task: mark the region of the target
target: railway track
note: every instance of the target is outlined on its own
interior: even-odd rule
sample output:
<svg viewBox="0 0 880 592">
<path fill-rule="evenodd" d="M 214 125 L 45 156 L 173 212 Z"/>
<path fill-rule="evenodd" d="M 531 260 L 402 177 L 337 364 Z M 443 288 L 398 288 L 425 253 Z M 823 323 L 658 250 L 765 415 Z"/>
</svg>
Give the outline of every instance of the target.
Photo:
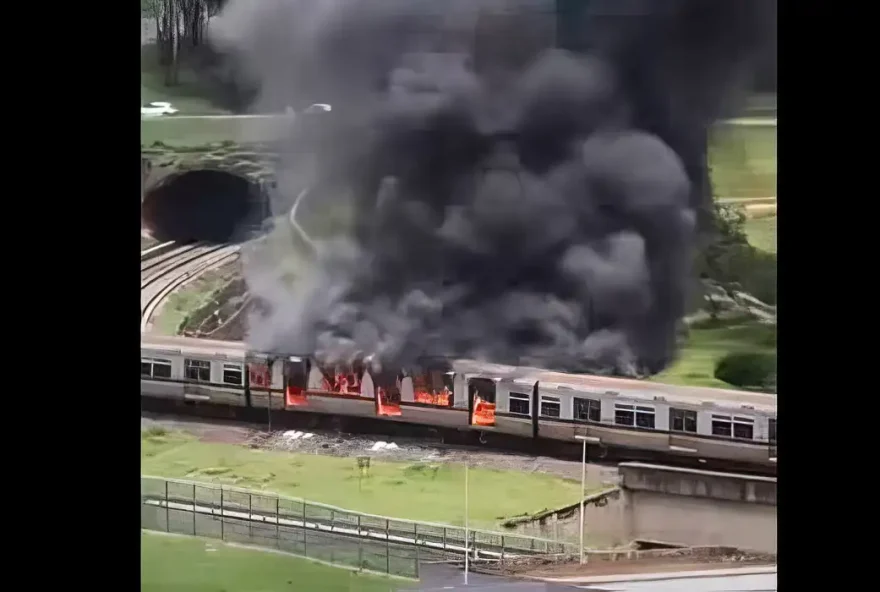
<svg viewBox="0 0 880 592">
<path fill-rule="evenodd" d="M 166 243 L 160 246 L 167 250 L 156 250 L 154 256 L 142 257 L 141 268 L 141 331 L 145 332 L 149 330 L 153 313 L 168 295 L 211 268 L 233 260 L 238 257 L 240 245 L 212 245 L 197 243 L 175 246 Z"/>
<path fill-rule="evenodd" d="M 312 432 L 333 439 L 361 438 L 370 437 L 385 440 L 392 439 L 401 445 L 415 443 L 440 450 L 457 451 L 463 454 L 478 453 L 509 455 L 513 458 L 543 458 L 548 460 L 581 463 L 582 444 L 539 438 L 534 440 L 503 434 L 393 422 L 378 418 L 328 415 L 248 407 L 233 407 L 206 402 L 172 400 L 147 397 L 141 399 L 141 415 L 150 419 L 195 421 L 220 427 L 236 427 L 249 429 L 270 436 L 288 430 L 300 430 Z M 589 464 L 614 469 L 620 462 L 635 461 L 655 463 L 684 468 L 776 477 L 775 469 L 743 462 L 690 458 L 668 453 L 626 448 L 590 448 L 586 459 Z M 314 453 L 333 455 L 332 451 L 322 451 Z"/>
</svg>

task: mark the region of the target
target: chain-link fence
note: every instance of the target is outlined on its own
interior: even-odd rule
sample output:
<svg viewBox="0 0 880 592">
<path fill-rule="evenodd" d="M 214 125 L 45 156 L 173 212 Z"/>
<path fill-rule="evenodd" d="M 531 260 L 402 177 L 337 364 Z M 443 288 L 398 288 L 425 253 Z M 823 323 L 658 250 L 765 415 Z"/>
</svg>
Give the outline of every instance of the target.
<svg viewBox="0 0 880 592">
<path fill-rule="evenodd" d="M 327 562 L 372 571 L 418 579 L 420 561 L 433 561 L 465 557 L 465 528 L 403 520 L 353 512 L 327 505 L 253 491 L 208 484 L 142 476 L 142 527 L 151 530 L 217 538 L 227 541 L 276 549 Z M 571 544 L 518 535 L 469 530 L 467 547 L 474 559 L 503 560 L 525 555 L 574 553 L 576 549 Z"/>
</svg>

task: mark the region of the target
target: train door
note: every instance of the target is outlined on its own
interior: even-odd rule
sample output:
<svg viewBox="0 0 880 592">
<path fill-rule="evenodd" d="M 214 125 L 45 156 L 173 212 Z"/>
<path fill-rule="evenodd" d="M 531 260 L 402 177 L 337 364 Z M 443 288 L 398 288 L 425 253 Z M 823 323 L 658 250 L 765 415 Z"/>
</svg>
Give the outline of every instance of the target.
<svg viewBox="0 0 880 592">
<path fill-rule="evenodd" d="M 497 383 L 499 379 L 476 377 L 472 377 L 467 380 L 468 388 L 469 412 L 470 416 L 470 424 L 474 426 L 491 427 L 495 425 L 495 414 Z"/>
<path fill-rule="evenodd" d="M 403 379 L 403 374 L 394 372 L 382 371 L 370 373 L 374 387 L 374 397 L 377 415 L 382 416 L 399 416 L 403 414 L 400 407 L 401 395 L 401 386 Z"/>
<path fill-rule="evenodd" d="M 271 387 L 272 379 L 272 373 L 267 356 L 258 354 L 248 354 L 247 359 L 247 374 L 245 391 L 247 407 L 252 407 L 252 394 L 258 394 L 266 395 Z"/>
<path fill-rule="evenodd" d="M 286 407 L 301 407 L 307 404 L 308 379 L 310 371 L 310 361 L 306 358 L 296 356 L 292 356 L 284 361 L 283 371 L 285 394 L 285 403 Z"/>
</svg>

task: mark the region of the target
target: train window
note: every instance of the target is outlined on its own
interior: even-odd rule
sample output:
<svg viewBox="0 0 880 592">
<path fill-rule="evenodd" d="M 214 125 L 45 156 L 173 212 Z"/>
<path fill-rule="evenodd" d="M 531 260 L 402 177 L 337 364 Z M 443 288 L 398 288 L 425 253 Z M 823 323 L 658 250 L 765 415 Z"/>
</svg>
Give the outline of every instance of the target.
<svg viewBox="0 0 880 592">
<path fill-rule="evenodd" d="M 713 414 L 712 417 L 711 433 L 715 436 L 728 437 L 732 437 L 732 424 L 730 416 L 722 416 Z"/>
<path fill-rule="evenodd" d="M 152 375 L 155 378 L 163 378 L 170 379 L 172 372 L 172 365 L 170 361 L 166 360 L 153 360 L 153 364 Z"/>
<path fill-rule="evenodd" d="M 696 411 L 686 410 L 671 408 L 670 413 L 669 425 L 671 431 L 693 433 L 697 433 L 697 415 Z"/>
<path fill-rule="evenodd" d="M 743 417 L 734 417 L 712 414 L 712 435 L 724 437 L 751 440 L 754 436 L 754 419 Z"/>
<path fill-rule="evenodd" d="M 777 421 L 774 417 L 773 419 L 769 419 L 768 428 L 768 439 L 771 444 L 775 446 L 777 439 L 776 433 L 777 425 Z"/>
<path fill-rule="evenodd" d="M 546 417 L 552 417 L 556 418 L 560 417 L 561 406 L 559 397 L 541 396 L 540 415 Z"/>
<path fill-rule="evenodd" d="M 637 406 L 625 404 L 615 404 L 615 424 L 619 425 L 630 426 L 653 429 L 655 428 L 655 412 L 654 408 L 646 406 Z"/>
<path fill-rule="evenodd" d="M 655 427 L 655 412 L 654 408 L 645 406 L 636 406 L 636 427 L 654 429 Z"/>
<path fill-rule="evenodd" d="M 733 434 L 734 438 L 751 440 L 754 439 L 754 420 L 750 418 L 740 417 L 735 416 L 733 419 Z"/>
<path fill-rule="evenodd" d="M 243 370 L 241 364 L 224 364 L 223 369 L 223 382 L 227 384 L 239 386 L 243 385 Z"/>
<path fill-rule="evenodd" d="M 184 362 L 185 376 L 187 380 L 202 382 L 210 382 L 210 373 L 211 365 L 210 361 L 185 359 Z"/>
<path fill-rule="evenodd" d="M 530 416 L 530 396 L 524 393 L 510 392 L 509 395 L 509 413 Z"/>
<path fill-rule="evenodd" d="M 171 372 L 172 366 L 170 360 L 154 359 L 142 359 L 141 364 L 141 375 L 156 378 L 171 378 Z"/>
<path fill-rule="evenodd" d="M 615 418 L 614 420 L 617 425 L 631 426 L 635 425 L 635 414 L 633 405 L 615 404 Z"/>
<path fill-rule="evenodd" d="M 600 422 L 600 415 L 601 403 L 597 400 L 575 397 L 574 400 L 574 419 L 582 421 L 596 422 L 596 423 Z"/>
</svg>

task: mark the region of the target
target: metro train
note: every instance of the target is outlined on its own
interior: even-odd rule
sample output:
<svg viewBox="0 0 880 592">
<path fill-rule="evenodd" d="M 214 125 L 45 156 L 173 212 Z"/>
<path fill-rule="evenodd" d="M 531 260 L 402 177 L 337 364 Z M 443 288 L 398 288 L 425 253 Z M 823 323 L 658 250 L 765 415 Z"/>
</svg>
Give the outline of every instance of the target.
<svg viewBox="0 0 880 592">
<path fill-rule="evenodd" d="M 218 405 L 378 419 L 427 427 L 496 433 L 513 437 L 575 443 L 585 441 L 601 450 L 626 449 L 668 456 L 776 469 L 776 395 L 719 389 L 682 387 L 617 378 L 567 374 L 533 368 L 519 368 L 461 360 L 428 362 L 417 368 L 373 375 L 362 362 L 331 369 L 306 356 L 254 353 L 241 343 L 174 337 L 142 336 L 141 395 L 146 398 L 210 403 Z"/>
</svg>

